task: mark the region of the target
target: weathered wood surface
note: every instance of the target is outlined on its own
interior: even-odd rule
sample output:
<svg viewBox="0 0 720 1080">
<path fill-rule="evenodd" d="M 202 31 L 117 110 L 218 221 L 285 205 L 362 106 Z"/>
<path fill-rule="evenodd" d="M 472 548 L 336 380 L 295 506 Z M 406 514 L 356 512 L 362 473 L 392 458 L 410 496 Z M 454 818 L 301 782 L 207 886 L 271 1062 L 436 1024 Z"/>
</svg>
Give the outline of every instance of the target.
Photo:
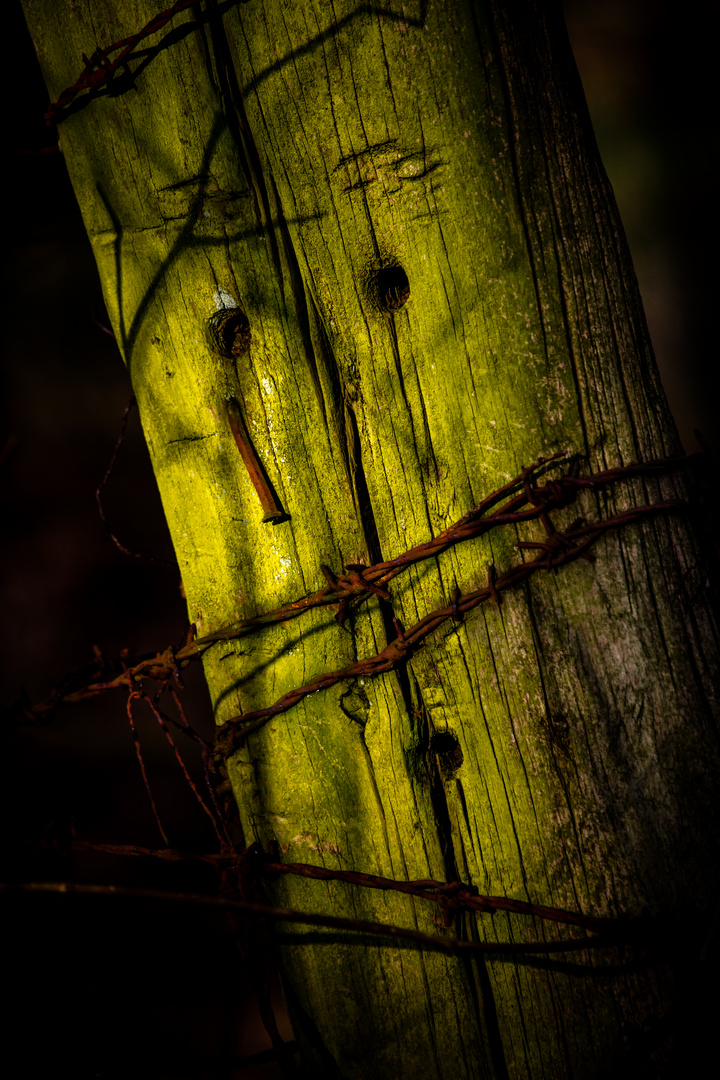
<svg viewBox="0 0 720 1080">
<path fill-rule="evenodd" d="M 98 262 L 106 302 L 133 384 L 194 622 L 200 634 L 323 586 L 319 564 L 371 563 L 431 537 L 540 455 L 567 449 L 589 470 L 666 456 L 679 450 L 651 354 L 632 268 L 561 25 L 532 2 L 372 4 L 251 0 L 182 14 L 138 51 L 127 83 L 77 103 L 60 125 L 61 144 Z M 593 564 L 578 562 L 441 631 L 401 672 L 316 694 L 252 735 L 229 765 L 247 841 L 277 841 L 287 858 L 405 878 L 463 878 L 481 890 L 602 915 L 675 911 L 693 895 L 706 902 L 715 870 L 700 854 L 712 837 L 711 811 L 718 747 L 711 691 L 717 646 L 704 573 L 684 522 L 663 519 L 604 539 Z M 352 1078 L 600 1077 L 631 1034 L 669 1007 L 673 981 L 661 967 L 590 978 L 566 963 L 472 962 L 375 943 L 347 943 L 301 927 L 282 951 L 287 998 L 312 1072 Z M 272 702 L 296 684 L 384 648 L 391 625 L 387 606 L 372 600 L 344 630 L 323 610 L 210 651 L 204 665 L 219 722 Z M 151 0 L 23 0 L 52 98 L 80 73 L 81 54 L 139 29 L 157 10 Z M 391 592 L 395 614 L 412 622 L 518 558 L 517 540 L 543 538 L 536 525 L 464 544 L 398 578 Z M 286 906 L 390 921 L 432 932 L 437 912 L 406 898 L 287 878 L 268 887 L 268 898 Z M 251 438 L 289 520 L 267 525 L 229 429 L 223 405 L 230 394 L 241 402 Z M 246 314 L 253 335 L 249 352 L 229 362 L 211 352 L 206 329 L 213 312 L 236 305 Z M 581 502 L 588 519 L 683 491 L 675 478 L 628 484 Z M 518 917 L 464 919 L 458 932 L 492 940 L 530 940 L 560 932 Z M 377 274 L 401 266 L 411 289 L 407 303 L 388 314 L 378 304 Z M 610 961 L 588 952 L 579 962 L 593 969 Z"/>
</svg>

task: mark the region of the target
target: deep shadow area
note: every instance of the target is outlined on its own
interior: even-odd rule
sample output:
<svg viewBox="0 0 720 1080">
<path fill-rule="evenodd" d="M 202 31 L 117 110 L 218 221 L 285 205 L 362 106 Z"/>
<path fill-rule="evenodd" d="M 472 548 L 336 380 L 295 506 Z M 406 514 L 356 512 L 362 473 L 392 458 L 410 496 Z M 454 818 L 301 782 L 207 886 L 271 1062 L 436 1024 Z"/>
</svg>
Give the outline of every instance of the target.
<svg viewBox="0 0 720 1080">
<path fill-rule="evenodd" d="M 241 1068 L 244 1056 L 262 1049 L 255 1035 L 259 1018 L 242 959 L 234 945 L 233 934 L 225 918 L 197 910 L 178 912 L 170 906 L 119 899 L 97 904 L 92 898 L 16 896 L 2 898 L 3 919 L 14 931 L 3 935 L 0 958 L 5 978 L 12 981 L 13 991 L 3 1003 L 4 1058 L 16 1061 L 14 1076 L 39 1076 L 62 1067 L 71 1077 L 240 1077 L 258 1080 L 276 1075 L 275 1066 L 261 1063 Z M 283 1005 L 275 992 L 275 1006 Z"/>
</svg>

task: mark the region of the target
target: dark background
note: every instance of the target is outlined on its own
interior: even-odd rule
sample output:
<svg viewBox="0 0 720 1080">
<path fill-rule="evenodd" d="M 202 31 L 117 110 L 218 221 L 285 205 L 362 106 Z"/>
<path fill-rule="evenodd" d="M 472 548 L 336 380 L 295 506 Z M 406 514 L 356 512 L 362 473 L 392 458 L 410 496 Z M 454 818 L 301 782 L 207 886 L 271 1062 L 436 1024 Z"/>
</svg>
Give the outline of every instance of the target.
<svg viewBox="0 0 720 1080">
<path fill-rule="evenodd" d="M 89 661 L 93 643 L 112 655 L 125 646 L 141 652 L 181 641 L 187 617 L 173 567 L 125 557 L 113 546 L 98 517 L 94 495 L 111 455 L 130 389 L 115 343 L 92 320 L 100 289 L 90 248 L 60 154 L 30 155 L 53 140 L 42 119 L 48 100 L 18 2 L 3 8 L 6 51 L 13 58 L 5 68 L 4 173 L 10 180 L 4 199 L 2 454 L 3 523 L 1 528 L 3 706 L 26 694 L 31 702 L 42 700 L 66 672 Z M 716 317 L 714 147 L 716 140 L 714 80 L 718 4 L 691 0 L 682 6 L 658 0 L 567 0 L 564 10 L 600 145 L 629 237 L 662 378 L 686 451 L 699 449 L 692 430 L 699 427 L 712 447 L 720 448 L 714 383 Z M 5 1057 L 15 1043 L 26 1064 L 18 1075 L 34 1075 L 51 1062 L 78 1076 L 275 1077 L 275 1065 L 235 1073 L 229 1060 L 267 1047 L 227 925 L 218 916 L 134 902 L 2 895 L 4 980 L 14 1005 L 5 1007 Z M 79 839 L 161 846 L 140 779 L 121 694 L 64 709 L 46 728 L 2 729 L 0 750 L 4 832 L 3 880 L 71 880 L 211 892 L 215 881 L 208 870 L 147 860 L 62 852 L 72 821 Z M 172 560 L 171 545 L 137 417 L 133 417 L 104 501 L 112 527 L 128 547 Z M 214 851 L 213 838 L 150 714 L 138 712 L 138 724 L 160 812 L 174 847 Z M 212 733 L 210 706 L 199 670 L 188 673 L 187 710 L 200 729 Z M 51 846 L 39 851 L 29 844 L 40 836 Z"/>
</svg>

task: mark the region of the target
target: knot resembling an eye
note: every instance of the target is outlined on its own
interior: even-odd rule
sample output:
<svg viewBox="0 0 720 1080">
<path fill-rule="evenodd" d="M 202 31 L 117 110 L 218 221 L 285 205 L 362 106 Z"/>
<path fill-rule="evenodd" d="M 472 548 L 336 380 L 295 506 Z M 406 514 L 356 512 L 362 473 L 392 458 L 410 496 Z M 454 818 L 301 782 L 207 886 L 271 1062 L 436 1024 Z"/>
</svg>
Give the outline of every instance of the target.
<svg viewBox="0 0 720 1080">
<path fill-rule="evenodd" d="M 393 312 L 398 310 L 406 304 L 410 295 L 410 287 L 407 275 L 402 267 L 398 265 L 392 265 L 381 268 L 377 273 L 376 288 L 380 306 L 387 312 Z"/>
<path fill-rule="evenodd" d="M 208 321 L 207 331 L 211 346 L 214 352 L 225 359 L 235 359 L 247 352 L 250 347 L 252 334 L 248 318 L 239 308 L 225 308 L 215 313 Z"/>
</svg>

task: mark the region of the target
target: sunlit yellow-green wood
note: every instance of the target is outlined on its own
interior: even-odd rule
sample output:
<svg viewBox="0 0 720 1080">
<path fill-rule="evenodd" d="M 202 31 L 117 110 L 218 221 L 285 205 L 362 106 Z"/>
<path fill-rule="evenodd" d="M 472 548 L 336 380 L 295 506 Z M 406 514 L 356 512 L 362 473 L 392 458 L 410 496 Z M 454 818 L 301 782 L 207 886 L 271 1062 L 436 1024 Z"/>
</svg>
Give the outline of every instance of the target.
<svg viewBox="0 0 720 1080">
<path fill-rule="evenodd" d="M 200 634 L 323 586 L 321 568 L 391 557 L 440 531 L 539 455 L 565 449 L 590 470 L 674 453 L 678 446 L 653 364 L 633 274 L 560 26 L 531 4 L 417 2 L 399 5 L 253 0 L 180 15 L 131 60 L 132 81 L 84 102 L 60 124 L 61 143 L 97 259 L 108 309 L 132 379 L 194 621 Z M 709 702 L 715 644 L 693 543 L 679 523 L 665 521 L 603 540 L 594 563 L 578 562 L 439 632 L 402 672 L 313 695 L 251 736 L 228 763 L 246 839 L 277 842 L 286 858 L 404 878 L 462 878 L 489 892 L 602 915 L 664 910 L 703 888 L 703 866 L 685 831 L 699 827 L 718 763 Z M 374 943 L 348 944 L 300 927 L 281 951 L 286 991 L 309 1074 L 354 1078 L 587 1078 L 600 1076 L 629 1030 L 662 1013 L 670 990 L 664 971 L 590 979 L 551 964 L 475 963 Z M 295 685 L 385 647 L 390 620 L 373 600 L 342 630 L 326 610 L 213 649 L 203 661 L 219 721 L 271 703 Z M 52 97 L 77 78 L 81 54 L 139 29 L 157 10 L 148 0 L 23 0 Z M 393 611 L 407 625 L 520 558 L 517 539 L 542 539 L 542 528 L 506 529 L 415 567 L 392 583 Z M 287 878 L 267 888 L 270 899 L 298 908 L 381 919 L 433 932 L 437 911 L 408 899 Z M 253 441 L 290 520 L 268 526 L 222 414 L 229 394 L 241 399 Z M 236 363 L 212 354 L 206 324 L 215 311 L 236 305 L 250 320 L 253 345 Z M 565 931 L 499 915 L 459 920 L 458 933 L 493 940 L 531 940 Z M 581 503 L 589 519 L 681 490 L 672 481 L 633 484 Z M 377 274 L 401 266 L 411 287 L 408 303 L 390 314 L 377 304 Z"/>
</svg>

